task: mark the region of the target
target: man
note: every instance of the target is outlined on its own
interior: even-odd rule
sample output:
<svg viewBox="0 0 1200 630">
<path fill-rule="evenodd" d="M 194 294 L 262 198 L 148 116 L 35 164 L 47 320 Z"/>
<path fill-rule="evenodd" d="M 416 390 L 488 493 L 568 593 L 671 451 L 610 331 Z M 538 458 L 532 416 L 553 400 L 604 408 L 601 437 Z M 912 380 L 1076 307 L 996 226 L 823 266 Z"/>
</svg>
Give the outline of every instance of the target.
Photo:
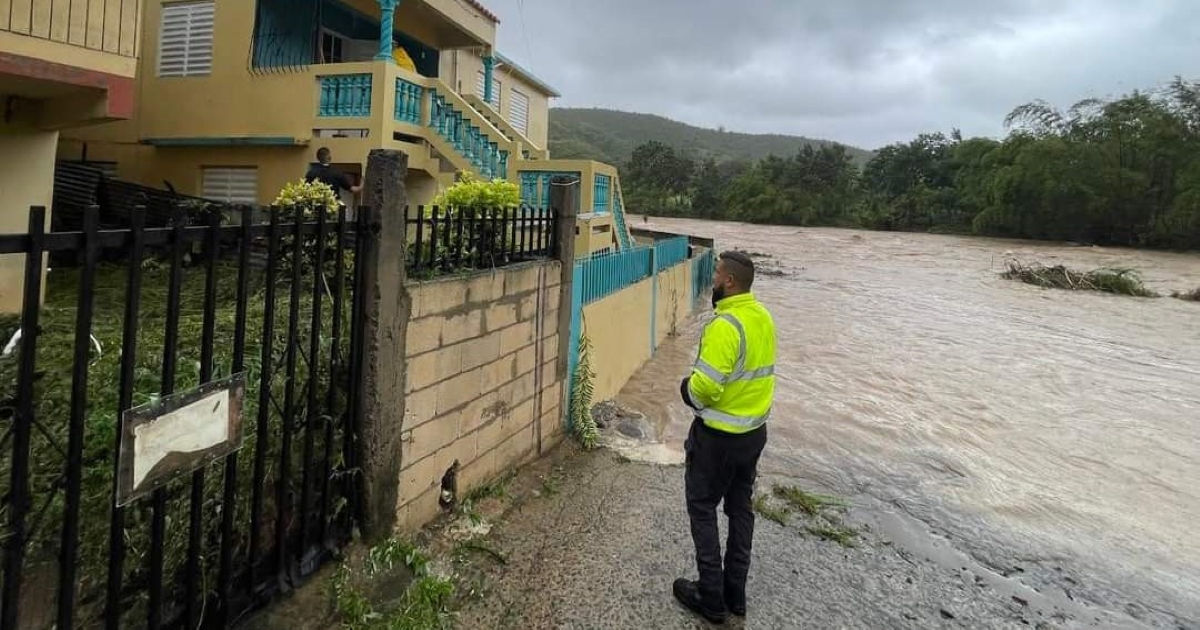
<svg viewBox="0 0 1200 630">
<path fill-rule="evenodd" d="M 689 609 L 715 623 L 724 623 L 729 612 L 744 617 L 746 610 L 746 583 L 750 563 L 754 521 L 752 497 L 758 462 L 767 440 L 766 422 L 771 410 L 774 390 L 775 330 L 771 314 L 750 292 L 754 279 L 754 263 L 742 252 L 727 252 L 720 254 L 713 280 L 713 300 L 716 316 L 704 330 L 697 359 L 690 376 L 681 382 L 681 396 L 696 415 L 685 444 L 685 493 L 700 580 L 677 579 L 672 587 L 675 597 Z M 722 561 L 716 510 L 722 500 L 730 523 L 725 555 Z"/>
<path fill-rule="evenodd" d="M 324 147 L 317 150 L 317 163 L 310 167 L 305 176 L 305 182 L 320 181 L 331 187 L 339 196 L 342 190 L 358 193 L 362 190 L 362 185 L 355 185 L 352 179 L 346 174 L 331 165 L 331 153 L 328 148 Z"/>
<path fill-rule="evenodd" d="M 398 40 L 393 40 L 393 60 L 397 65 L 410 71 L 410 72 L 417 73 L 414 62 L 405 49 L 400 44 Z"/>
</svg>

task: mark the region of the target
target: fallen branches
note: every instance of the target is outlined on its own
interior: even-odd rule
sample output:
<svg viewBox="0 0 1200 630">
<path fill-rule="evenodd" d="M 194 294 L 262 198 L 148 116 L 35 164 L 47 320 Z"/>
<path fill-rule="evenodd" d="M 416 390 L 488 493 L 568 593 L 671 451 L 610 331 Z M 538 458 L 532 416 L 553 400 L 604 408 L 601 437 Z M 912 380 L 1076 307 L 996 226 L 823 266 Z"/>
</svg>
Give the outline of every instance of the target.
<svg viewBox="0 0 1200 630">
<path fill-rule="evenodd" d="M 1073 290 L 1091 290 L 1138 297 L 1158 297 L 1157 293 L 1145 287 L 1137 270 L 1101 268 L 1086 272 L 1074 271 L 1061 265 L 1047 266 L 1038 263 L 1026 264 L 1016 260 L 1011 260 L 1006 263 L 1007 269 L 1000 275 L 1007 279 L 1017 280 L 1040 287 Z"/>
</svg>

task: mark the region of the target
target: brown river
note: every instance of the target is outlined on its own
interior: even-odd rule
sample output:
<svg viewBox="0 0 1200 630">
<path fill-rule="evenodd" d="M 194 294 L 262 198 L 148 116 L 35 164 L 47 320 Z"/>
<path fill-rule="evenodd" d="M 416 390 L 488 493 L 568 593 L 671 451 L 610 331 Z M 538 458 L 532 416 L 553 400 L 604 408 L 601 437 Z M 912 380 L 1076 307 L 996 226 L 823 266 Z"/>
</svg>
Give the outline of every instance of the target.
<svg viewBox="0 0 1200 630">
<path fill-rule="evenodd" d="M 1163 293 L 1200 288 L 1200 255 L 949 236 L 767 226 L 636 217 L 634 226 L 715 237 L 719 249 L 737 248 L 763 254 L 754 292 L 773 310 L 778 333 L 778 390 L 762 474 L 801 479 L 849 497 L 884 529 L 922 548 L 952 547 L 947 564 L 966 558 L 986 571 L 1079 604 L 1115 611 L 1153 627 L 1197 628 L 1200 618 L 1200 304 L 1168 298 L 1148 299 L 1037 288 L 997 276 L 1006 258 L 1085 269 L 1113 267 L 1140 269 L 1149 287 Z M 621 392 L 618 401 L 658 420 L 660 443 L 644 455 L 678 459 L 690 416 L 677 398 L 677 383 L 690 364 L 706 311 L 687 324 Z"/>
</svg>

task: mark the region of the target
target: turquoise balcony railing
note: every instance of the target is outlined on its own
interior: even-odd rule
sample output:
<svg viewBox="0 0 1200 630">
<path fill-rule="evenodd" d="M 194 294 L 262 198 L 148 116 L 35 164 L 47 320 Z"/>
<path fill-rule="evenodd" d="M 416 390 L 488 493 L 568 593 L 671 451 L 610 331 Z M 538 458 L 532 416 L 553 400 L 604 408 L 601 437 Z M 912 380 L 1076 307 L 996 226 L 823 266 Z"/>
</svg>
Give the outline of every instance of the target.
<svg viewBox="0 0 1200 630">
<path fill-rule="evenodd" d="M 715 269 L 714 254 L 711 249 L 706 249 L 699 255 L 692 259 L 692 296 L 693 302 L 707 291 L 711 290 L 712 286 L 713 276 Z"/>
<path fill-rule="evenodd" d="M 579 283 L 582 294 L 582 305 L 592 303 L 651 276 L 652 272 L 651 266 L 652 247 L 640 247 L 578 260 L 575 264 L 575 282 Z"/>
<path fill-rule="evenodd" d="M 522 204 L 543 210 L 548 210 L 550 202 L 550 187 L 552 179 L 557 176 L 566 176 L 577 180 L 581 177 L 581 173 L 577 171 L 520 171 L 520 188 Z"/>
<path fill-rule="evenodd" d="M 421 108 L 422 99 L 424 94 L 424 87 L 398 77 L 396 81 L 395 93 L 396 99 L 394 117 L 396 121 L 405 122 L 413 124 L 420 124 Z"/>
<path fill-rule="evenodd" d="M 597 214 L 607 214 L 609 210 L 610 195 L 612 186 L 612 180 L 611 176 L 597 174 L 594 179 L 593 212 Z"/>
<path fill-rule="evenodd" d="M 623 249 L 630 249 L 633 245 L 632 240 L 626 222 L 620 191 L 618 190 L 613 196 L 613 211 L 614 221 L 618 234 L 618 238 L 620 245 Z"/>
<path fill-rule="evenodd" d="M 662 271 L 671 267 L 687 259 L 689 248 L 689 242 L 687 236 L 682 236 L 657 241 L 653 244 L 656 251 L 655 257 L 657 264 L 657 271 Z"/>
<path fill-rule="evenodd" d="M 492 141 L 483 130 L 473 124 L 443 96 L 433 89 L 431 95 L 431 113 L 429 126 L 459 153 L 486 178 L 507 178 L 508 164 L 508 151 L 500 149 L 497 143 Z"/>
<path fill-rule="evenodd" d="M 347 75 L 330 75 L 318 77 L 320 94 L 318 112 L 319 117 L 367 117 L 371 115 L 372 90 L 372 74 L 349 74 Z"/>
</svg>

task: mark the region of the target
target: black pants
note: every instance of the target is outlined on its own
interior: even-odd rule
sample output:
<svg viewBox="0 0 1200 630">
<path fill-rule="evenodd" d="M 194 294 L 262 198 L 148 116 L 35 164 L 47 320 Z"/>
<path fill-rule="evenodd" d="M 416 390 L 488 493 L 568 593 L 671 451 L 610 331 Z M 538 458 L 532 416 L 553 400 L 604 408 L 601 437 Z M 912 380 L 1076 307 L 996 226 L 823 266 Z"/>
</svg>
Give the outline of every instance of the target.
<svg viewBox="0 0 1200 630">
<path fill-rule="evenodd" d="M 767 440 L 766 426 L 746 434 L 734 435 L 711 429 L 696 418 L 685 443 L 686 462 L 685 487 L 687 506 L 695 548 L 701 595 L 706 607 L 719 610 L 724 609 L 726 604 L 744 606 L 746 582 L 750 564 L 754 522 L 752 499 L 753 487 L 757 474 L 757 464 Z M 716 510 L 721 501 L 730 522 L 725 555 L 722 561 Z"/>
</svg>

